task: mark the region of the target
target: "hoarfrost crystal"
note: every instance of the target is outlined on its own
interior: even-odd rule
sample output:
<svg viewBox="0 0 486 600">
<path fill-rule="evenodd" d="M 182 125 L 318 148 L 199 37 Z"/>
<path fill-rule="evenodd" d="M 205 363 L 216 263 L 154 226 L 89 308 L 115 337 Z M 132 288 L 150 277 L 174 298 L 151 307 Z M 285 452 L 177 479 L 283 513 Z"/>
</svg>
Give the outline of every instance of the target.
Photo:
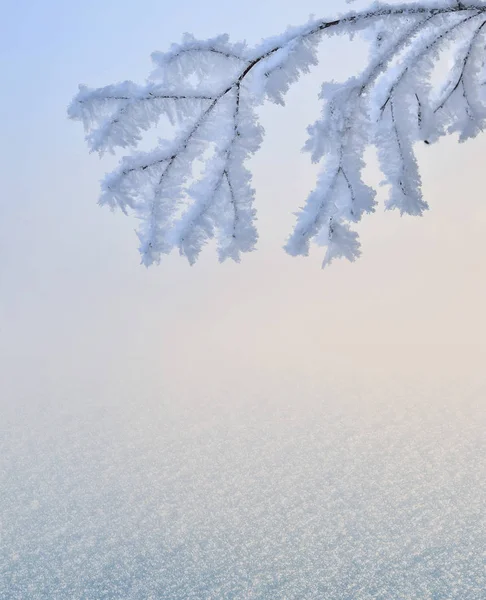
<svg viewBox="0 0 486 600">
<path fill-rule="evenodd" d="M 305 148 L 322 167 L 317 183 L 297 217 L 297 224 L 284 249 L 291 255 L 307 255 L 311 241 L 327 247 L 324 265 L 341 256 L 354 261 L 360 254 L 359 238 L 350 226 L 375 209 L 375 190 L 363 182 L 364 152 L 370 146 L 376 146 L 384 179 L 390 190 L 386 206 L 403 214 L 421 215 L 428 207 L 421 194 L 421 179 L 413 148 L 418 141 L 429 144 L 450 133 L 458 133 L 461 142 L 480 133 L 486 120 L 485 74 L 486 4 L 439 1 L 389 5 L 374 3 L 367 11 L 347 13 L 334 19 L 313 20 L 300 27 L 294 27 L 252 49 L 241 43 L 233 45 L 225 35 L 202 42 L 187 34 L 166 53 L 156 52 L 152 55 L 156 68 L 149 82 L 142 87 L 129 81 L 92 90 L 82 85 L 68 110 L 70 117 L 83 122 L 90 150 L 101 154 L 120 148 L 136 148 L 145 132 L 165 117 L 178 129 L 173 140 L 162 140 L 152 152 L 137 151 L 121 160 L 119 168 L 104 179 L 100 204 L 135 213 L 142 223 L 138 232 L 143 263 L 148 266 L 176 248 L 193 264 L 207 241 L 217 236 L 220 260 L 239 260 L 242 253 L 253 250 L 257 241 L 253 188 L 245 161 L 259 149 L 263 134 L 254 109 L 266 100 L 283 105 L 286 91 L 317 62 L 317 46 L 329 34 L 364 35 L 370 42 L 369 62 L 364 71 L 342 83 L 324 83 L 320 97 L 324 104 L 320 119 L 308 129 L 310 135 Z M 434 85 L 432 75 L 440 59 L 449 51 L 454 54 L 445 81 Z M 194 175 L 194 163 L 201 159 L 205 164 L 201 175 Z"/>
</svg>

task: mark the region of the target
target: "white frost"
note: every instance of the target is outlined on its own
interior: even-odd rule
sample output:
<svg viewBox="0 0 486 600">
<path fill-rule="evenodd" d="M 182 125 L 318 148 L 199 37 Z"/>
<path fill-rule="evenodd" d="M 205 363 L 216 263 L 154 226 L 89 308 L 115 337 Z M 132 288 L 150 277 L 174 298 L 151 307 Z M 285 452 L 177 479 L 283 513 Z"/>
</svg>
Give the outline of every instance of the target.
<svg viewBox="0 0 486 600">
<path fill-rule="evenodd" d="M 376 146 L 384 179 L 390 190 L 386 208 L 399 210 L 401 214 L 421 215 L 428 207 L 422 196 L 420 175 L 413 148 L 417 142 L 433 143 L 445 134 L 457 132 L 461 141 L 476 136 L 486 124 L 485 65 L 486 5 L 482 2 L 466 3 L 436 0 L 402 4 L 374 4 L 362 12 L 352 11 L 332 19 L 313 20 L 264 41 L 252 50 L 243 43 L 232 44 L 225 34 L 202 42 L 187 34 L 166 53 L 156 52 L 151 55 L 156 66 L 150 81 L 141 87 L 129 81 L 92 90 L 82 85 L 69 108 L 69 116 L 83 123 L 89 148 L 101 154 L 120 148 L 136 148 L 145 132 L 165 117 L 179 130 L 173 140 L 163 141 L 151 152 L 137 152 L 122 159 L 118 169 L 103 180 L 101 203 L 126 212 L 133 210 L 142 223 L 138 232 L 143 263 L 148 266 L 176 247 L 193 264 L 209 238 L 217 237 L 220 259 L 240 260 L 241 253 L 253 250 L 256 242 L 254 194 L 245 161 L 260 147 L 263 131 L 256 119 L 255 108 L 266 99 L 281 105 L 290 86 L 317 61 L 317 46 L 327 34 L 363 35 L 370 43 L 369 64 L 362 72 L 342 83 L 325 83 L 322 88 L 323 113 L 317 122 L 308 128 L 310 136 L 305 148 L 322 168 L 316 186 L 297 216 L 297 224 L 285 247 L 290 255 L 308 254 L 311 241 L 327 248 L 324 265 L 341 256 L 353 261 L 360 253 L 359 237 L 349 226 L 375 210 L 375 190 L 363 182 L 364 152 L 371 145 Z M 454 52 L 454 61 L 443 81 L 437 84 L 433 76 L 445 50 Z M 194 175 L 194 162 L 204 157 L 205 167 L 199 177 Z"/>
</svg>

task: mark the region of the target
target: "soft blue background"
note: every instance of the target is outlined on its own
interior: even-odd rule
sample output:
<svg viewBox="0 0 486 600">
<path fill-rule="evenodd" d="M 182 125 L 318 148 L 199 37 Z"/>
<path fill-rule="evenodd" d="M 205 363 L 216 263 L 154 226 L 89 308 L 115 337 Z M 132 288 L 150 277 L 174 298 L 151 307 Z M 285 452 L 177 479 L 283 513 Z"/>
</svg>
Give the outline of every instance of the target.
<svg viewBox="0 0 486 600">
<path fill-rule="evenodd" d="M 252 43 L 315 15 L 332 14 L 345 5 L 311 1 L 181 2 L 149 1 L 3 1 L 0 29 L 0 118 L 2 124 L 0 222 L 0 599 L 277 598 L 479 600 L 484 589 L 485 503 L 484 405 L 486 217 L 483 177 L 484 137 L 462 146 L 452 139 L 418 152 L 431 211 L 422 219 L 400 219 L 396 214 L 376 214 L 361 223 L 364 256 L 355 265 L 340 263 L 320 272 L 321 250 L 304 260 L 288 258 L 280 248 L 293 223 L 292 211 L 302 204 L 316 174 L 299 151 L 305 140 L 305 126 L 318 115 L 317 91 L 323 78 L 343 78 L 364 60 L 362 44 L 335 39 L 323 43 L 322 64 L 289 94 L 287 108 L 266 107 L 260 112 L 268 137 L 252 163 L 259 213 L 260 249 L 239 264 L 218 265 L 211 247 L 193 269 L 175 254 L 148 271 L 139 265 L 133 220 L 97 208 L 98 180 L 116 161 L 88 155 L 79 124 L 67 121 L 66 108 L 80 82 L 96 87 L 127 78 L 142 82 L 150 71 L 149 52 L 165 49 L 186 30 L 204 38 L 224 31 Z M 369 179 L 380 181 L 370 155 Z"/>
</svg>

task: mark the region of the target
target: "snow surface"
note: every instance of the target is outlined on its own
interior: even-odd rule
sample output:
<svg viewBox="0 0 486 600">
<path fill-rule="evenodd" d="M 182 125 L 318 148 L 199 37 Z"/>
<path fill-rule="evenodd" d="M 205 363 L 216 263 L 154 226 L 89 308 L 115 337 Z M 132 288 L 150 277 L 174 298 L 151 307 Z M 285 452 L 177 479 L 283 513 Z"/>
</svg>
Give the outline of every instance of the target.
<svg viewBox="0 0 486 600">
<path fill-rule="evenodd" d="M 148 397 L 90 402 L 18 405 L 1 424 L 0 451 L 1 495 L 0 598 L 7 600 L 201 600 L 217 599 L 370 600 L 483 600 L 486 587 L 485 551 L 486 529 L 486 419 L 483 384 L 442 383 L 371 380 L 320 386 L 321 392 L 297 378 L 268 378 L 258 387 L 241 373 L 239 378 L 204 384 L 204 394 L 188 399 L 174 390 Z"/>
</svg>

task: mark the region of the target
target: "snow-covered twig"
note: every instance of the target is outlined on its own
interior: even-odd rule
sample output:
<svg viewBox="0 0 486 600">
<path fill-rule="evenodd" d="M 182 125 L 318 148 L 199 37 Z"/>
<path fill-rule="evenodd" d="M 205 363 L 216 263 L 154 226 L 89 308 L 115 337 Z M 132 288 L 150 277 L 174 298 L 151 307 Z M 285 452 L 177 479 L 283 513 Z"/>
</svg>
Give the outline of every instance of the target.
<svg viewBox="0 0 486 600">
<path fill-rule="evenodd" d="M 484 96 L 484 44 L 486 5 L 482 2 L 462 3 L 438 0 L 434 1 L 390 5 L 375 3 L 366 11 L 353 11 L 334 19 L 313 20 L 300 27 L 294 27 L 252 49 L 243 44 L 231 44 L 226 34 L 203 42 L 188 35 L 166 53 L 153 53 L 156 68 L 151 81 L 142 87 L 128 82 L 93 90 L 81 86 L 69 109 L 69 117 L 83 121 L 89 148 L 102 154 L 120 147 L 136 147 L 146 131 L 164 117 L 180 130 L 172 141 L 162 140 L 156 149 L 123 158 L 117 171 L 105 178 L 100 203 L 135 212 L 141 223 L 139 234 L 143 262 L 148 266 L 176 247 L 193 263 L 207 240 L 217 234 L 220 260 L 231 258 L 238 261 L 242 252 L 252 251 L 256 242 L 254 194 L 245 161 L 259 148 L 264 132 L 256 120 L 255 109 L 265 98 L 282 105 L 289 86 L 317 63 L 317 46 L 327 34 L 373 34 L 368 66 L 358 75 L 340 84 L 324 84 L 321 95 L 324 105 L 321 118 L 309 129 L 310 137 L 305 148 L 322 167 L 318 182 L 299 214 L 296 227 L 285 248 L 291 254 L 307 254 L 311 240 L 328 247 L 324 265 L 341 256 L 354 260 L 360 253 L 359 237 L 349 227 L 375 208 L 375 191 L 363 182 L 362 175 L 365 148 L 375 144 L 390 195 L 386 206 L 419 216 L 428 207 L 421 196 L 421 182 L 413 148 L 416 141 L 433 142 L 443 135 L 457 130 L 462 140 L 481 132 L 486 116 L 486 100 Z M 447 49 L 453 49 L 455 62 L 440 90 L 434 89 L 432 73 Z M 206 166 L 200 177 L 194 175 L 194 162 L 202 159 Z"/>
</svg>

